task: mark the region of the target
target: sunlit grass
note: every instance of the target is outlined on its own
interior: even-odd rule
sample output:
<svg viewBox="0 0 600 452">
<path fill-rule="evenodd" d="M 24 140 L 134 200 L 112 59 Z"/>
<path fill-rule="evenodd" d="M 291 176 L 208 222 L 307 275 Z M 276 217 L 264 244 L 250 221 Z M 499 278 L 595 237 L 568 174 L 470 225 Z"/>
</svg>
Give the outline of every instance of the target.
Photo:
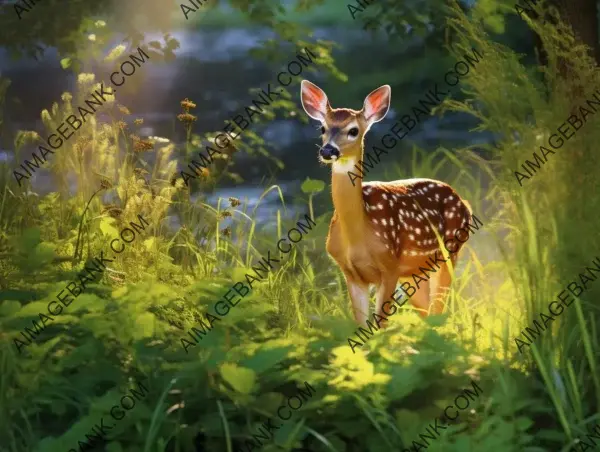
<svg viewBox="0 0 600 452">
<path fill-rule="evenodd" d="M 532 347 L 519 354 L 514 340 L 596 253 L 598 221 L 597 141 L 600 131 L 590 125 L 572 147 L 565 147 L 521 188 L 509 174 L 565 116 L 565 101 L 559 95 L 547 100 L 542 89 L 533 83 L 513 52 L 486 40 L 484 32 L 464 23 L 462 36 L 481 46 L 486 56 L 468 84 L 478 102 L 448 102 L 450 106 L 481 118 L 483 127 L 502 138 L 484 150 L 489 160 L 479 157 L 481 149 L 441 149 L 431 152 L 415 149 L 395 166 L 386 165 L 385 180 L 421 177 L 439 179 L 452 185 L 484 223 L 462 248 L 444 317 L 422 319 L 409 305 L 390 318 L 390 324 L 353 353 L 345 340 L 356 330 L 342 273 L 324 250 L 332 206 L 320 212 L 312 205 L 329 199 L 329 189 L 301 195 L 296 205 L 286 207 L 281 186 L 267 185 L 255 206 L 221 199 L 211 206 L 202 195 L 194 201 L 190 190 L 173 180 L 176 168 L 174 144 L 156 147 L 153 165 L 133 149 L 121 122 L 125 112 L 105 124 L 91 122 L 79 140 L 64 148 L 51 168 L 58 192 L 42 197 L 13 187 L 9 165 L 1 165 L 0 218 L 0 294 L 10 302 L 0 305 L 0 437 L 7 450 L 69 450 L 79 422 L 97 420 L 98 398 L 128 379 L 132 363 L 147 368 L 155 387 L 147 404 L 118 439 L 123 450 L 146 450 L 176 442 L 181 451 L 200 432 L 213 450 L 233 450 L 273 409 L 272 400 L 297 381 L 311 380 L 319 389 L 319 397 L 298 416 L 283 444 L 288 450 L 309 439 L 323 450 L 339 451 L 354 440 L 363 448 L 403 448 L 472 377 L 485 386 L 484 395 L 453 431 L 435 444 L 448 452 L 465 451 L 463 444 L 484 450 L 520 450 L 539 444 L 558 451 L 596 421 L 600 398 L 598 308 L 590 302 L 599 289 L 595 287 L 562 314 Z M 17 315 L 24 305 L 47 302 L 58 282 L 71 278 L 87 258 L 108 247 L 113 229 L 142 212 L 152 218 L 152 228 L 109 267 L 123 278 L 92 287 L 32 349 L 33 358 L 17 356 L 11 340 L 30 319 Z M 211 332 L 198 347 L 186 354 L 178 341 L 185 333 L 168 323 L 169 315 L 191 326 L 263 256 L 276 249 L 276 241 L 308 210 L 317 224 Z M 219 374 L 224 363 L 238 365 L 256 381 L 249 394 L 233 390 Z M 265 225 L 257 210 L 274 193 L 281 205 Z M 111 188 L 85 205 L 102 180 L 109 180 Z M 189 132 L 185 150 L 194 151 L 199 140 Z M 582 62 L 581 73 L 596 81 L 597 74 Z M 205 175 L 221 181 L 217 163 Z M 118 204 L 121 213 L 114 219 L 106 208 Z M 531 110 L 538 122 L 526 123 L 523 113 Z M 52 106 L 53 117 L 72 106 Z M 67 174 L 74 176 L 74 197 L 70 192 Z"/>
</svg>

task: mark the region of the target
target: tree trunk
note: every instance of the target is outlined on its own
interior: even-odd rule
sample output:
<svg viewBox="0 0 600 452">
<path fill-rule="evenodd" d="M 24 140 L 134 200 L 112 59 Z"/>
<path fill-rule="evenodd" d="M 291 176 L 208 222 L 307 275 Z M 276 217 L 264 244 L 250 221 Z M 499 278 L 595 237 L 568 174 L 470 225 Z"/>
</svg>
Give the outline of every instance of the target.
<svg viewBox="0 0 600 452">
<path fill-rule="evenodd" d="M 552 5 L 557 9 L 562 21 L 570 25 L 577 40 L 588 47 L 588 54 L 595 62 L 597 67 L 600 62 L 600 51 L 597 15 L 597 5 L 596 0 L 547 0 L 546 9 L 541 17 L 536 11 L 531 19 L 538 21 L 546 21 L 556 25 L 555 17 L 551 15 L 549 9 Z M 575 68 L 566 59 L 559 59 L 558 64 L 558 71 L 560 78 L 566 81 L 571 88 L 569 96 L 574 109 L 582 99 L 587 97 L 586 86 L 586 81 L 581 79 Z M 535 44 L 539 57 L 540 65 L 547 65 L 547 53 L 543 46 L 540 36 L 536 34 L 535 39 Z"/>
<path fill-rule="evenodd" d="M 598 43 L 599 39 L 597 17 L 597 4 L 596 0 L 554 0 L 554 4 L 558 9 L 561 17 L 571 25 L 576 36 L 581 41 L 589 47 L 589 54 L 596 62 L 596 66 L 600 61 L 600 47 Z"/>
</svg>

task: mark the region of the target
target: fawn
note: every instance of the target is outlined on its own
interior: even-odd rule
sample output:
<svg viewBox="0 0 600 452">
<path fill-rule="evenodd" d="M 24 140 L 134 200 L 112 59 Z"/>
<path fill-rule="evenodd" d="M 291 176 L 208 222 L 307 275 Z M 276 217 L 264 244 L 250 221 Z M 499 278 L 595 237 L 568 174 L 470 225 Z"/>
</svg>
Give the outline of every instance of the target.
<svg viewBox="0 0 600 452">
<path fill-rule="evenodd" d="M 408 277 L 419 272 L 419 266 L 426 266 L 426 260 L 440 254 L 436 232 L 441 240 L 448 239 L 471 220 L 471 207 L 449 185 L 433 179 L 412 179 L 383 182 L 377 181 L 354 184 L 347 173 L 363 158 L 364 138 L 373 123 L 381 121 L 390 109 L 391 89 L 389 85 L 379 87 L 367 96 L 360 111 L 344 108 L 332 109 L 324 91 L 306 79 L 301 82 L 301 103 L 308 116 L 321 122 L 322 144 L 319 148 L 319 161 L 332 166 L 332 194 L 334 210 L 326 243 L 327 251 L 341 269 L 345 277 L 355 320 L 365 326 L 369 311 L 369 286 L 376 285 L 376 314 L 382 315 L 384 302 L 393 294 L 399 278 Z M 451 281 L 451 273 L 444 259 L 438 259 L 440 269 L 422 284 L 410 300 L 422 315 L 442 313 Z M 461 242 L 449 258 L 454 269 Z"/>
</svg>

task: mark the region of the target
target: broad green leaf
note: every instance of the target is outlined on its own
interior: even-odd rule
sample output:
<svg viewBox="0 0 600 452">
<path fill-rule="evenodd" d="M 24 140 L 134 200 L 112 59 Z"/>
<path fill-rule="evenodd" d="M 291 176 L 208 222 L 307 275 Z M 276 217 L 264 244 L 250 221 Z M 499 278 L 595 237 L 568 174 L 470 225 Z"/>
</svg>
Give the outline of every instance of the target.
<svg viewBox="0 0 600 452">
<path fill-rule="evenodd" d="M 115 223 L 115 219 L 111 217 L 106 217 L 101 219 L 99 227 L 103 234 L 113 237 L 117 237 L 118 235 L 118 230 L 112 225 Z"/>
<path fill-rule="evenodd" d="M 64 69 L 68 69 L 71 65 L 71 59 L 69 58 L 64 58 L 60 60 L 61 67 Z"/>
<path fill-rule="evenodd" d="M 9 316 L 19 311 L 21 307 L 21 305 L 18 301 L 12 300 L 8 300 L 0 304 L 0 316 Z M 2 292 L 0 292 L 0 296 L 2 296 Z"/>
<path fill-rule="evenodd" d="M 309 194 L 312 193 L 318 193 L 324 190 L 325 186 L 325 185 L 324 181 L 307 178 L 302 184 L 301 186 L 301 190 L 305 193 Z"/>
<path fill-rule="evenodd" d="M 281 347 L 270 349 L 266 349 L 266 347 L 261 348 L 256 354 L 243 361 L 244 365 L 259 373 L 261 373 L 273 368 L 274 366 L 288 357 L 288 352 L 292 349 L 291 345 L 287 347 Z"/>
<path fill-rule="evenodd" d="M 256 378 L 255 372 L 246 368 L 237 366 L 236 364 L 225 363 L 220 368 L 220 372 L 224 380 L 232 386 L 237 391 L 244 394 L 249 394 L 252 390 L 255 384 Z"/>
</svg>

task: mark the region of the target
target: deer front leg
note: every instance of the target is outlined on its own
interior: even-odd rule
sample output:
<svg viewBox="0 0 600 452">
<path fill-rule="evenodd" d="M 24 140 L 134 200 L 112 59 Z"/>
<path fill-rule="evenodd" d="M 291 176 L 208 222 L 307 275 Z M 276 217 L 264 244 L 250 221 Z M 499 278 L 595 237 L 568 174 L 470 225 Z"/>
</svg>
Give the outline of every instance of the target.
<svg viewBox="0 0 600 452">
<path fill-rule="evenodd" d="M 376 300 L 376 314 L 383 317 L 387 318 L 388 317 L 383 311 L 383 305 L 386 300 L 390 300 L 395 288 L 396 279 L 384 279 L 377 289 Z M 387 327 L 387 320 L 383 320 L 380 324 L 382 329 Z"/>
<path fill-rule="evenodd" d="M 369 312 L 369 299 L 370 301 L 368 285 L 359 283 L 346 275 L 346 280 L 349 294 L 351 299 L 354 317 L 357 323 L 361 326 L 367 326 L 366 322 Z"/>
<path fill-rule="evenodd" d="M 443 263 L 437 274 L 431 275 L 430 284 L 431 295 L 433 299 L 430 310 L 430 314 L 441 314 L 443 313 L 451 283 L 451 275 L 447 263 Z"/>
</svg>

